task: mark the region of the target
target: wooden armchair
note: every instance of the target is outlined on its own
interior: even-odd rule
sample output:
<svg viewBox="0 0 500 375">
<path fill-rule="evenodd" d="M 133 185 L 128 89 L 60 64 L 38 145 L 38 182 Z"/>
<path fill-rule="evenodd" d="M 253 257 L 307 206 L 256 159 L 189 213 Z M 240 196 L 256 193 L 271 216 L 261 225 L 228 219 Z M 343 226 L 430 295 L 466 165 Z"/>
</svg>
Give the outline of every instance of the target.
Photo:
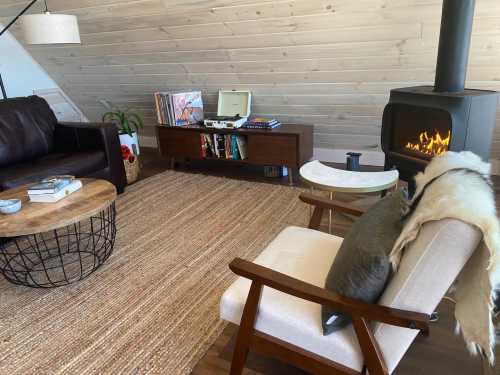
<svg viewBox="0 0 500 375">
<path fill-rule="evenodd" d="M 249 349 L 272 356 L 315 374 L 367 374 L 374 375 L 391 374 L 419 332 L 428 333 L 429 316 L 434 310 L 480 241 L 481 235 L 475 228 L 457 220 L 446 219 L 425 226 L 417 239 L 405 253 L 399 269 L 390 282 L 378 304 L 369 304 L 329 292 L 322 287 L 330 266 L 342 241 L 339 237 L 317 231 L 323 211 L 331 209 L 358 217 L 364 212 L 349 205 L 304 193 L 299 197 L 302 201 L 315 206 L 309 228 L 290 227 L 285 229 L 262 253 L 253 263 L 237 258 L 230 265 L 231 270 L 240 276 L 225 293 L 221 300 L 221 318 L 240 325 L 230 373 L 241 375 Z M 320 305 L 328 305 L 351 316 L 353 324 L 328 336 L 322 336 Z M 450 265 L 449 256 L 455 257 Z"/>
</svg>

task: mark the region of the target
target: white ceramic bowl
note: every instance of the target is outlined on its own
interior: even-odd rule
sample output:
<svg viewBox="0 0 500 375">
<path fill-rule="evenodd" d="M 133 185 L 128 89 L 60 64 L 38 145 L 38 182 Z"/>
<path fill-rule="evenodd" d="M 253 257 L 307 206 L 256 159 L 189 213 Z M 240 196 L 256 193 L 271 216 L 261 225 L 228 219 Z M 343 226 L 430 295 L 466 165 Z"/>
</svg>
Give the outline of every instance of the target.
<svg viewBox="0 0 500 375">
<path fill-rule="evenodd" d="M 20 199 L 12 199 L 10 200 L 0 200 L 0 213 L 5 214 L 12 214 L 17 212 L 20 211 L 21 207 L 22 207 L 22 203 Z"/>
</svg>

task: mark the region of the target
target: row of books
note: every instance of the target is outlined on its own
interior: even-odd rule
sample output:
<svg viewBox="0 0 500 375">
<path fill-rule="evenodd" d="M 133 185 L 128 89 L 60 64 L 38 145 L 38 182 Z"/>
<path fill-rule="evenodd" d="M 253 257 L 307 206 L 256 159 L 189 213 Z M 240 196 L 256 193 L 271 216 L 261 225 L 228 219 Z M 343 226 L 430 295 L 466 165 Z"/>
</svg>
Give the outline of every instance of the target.
<svg viewBox="0 0 500 375">
<path fill-rule="evenodd" d="M 272 119 L 260 117 L 250 118 L 244 125 L 245 128 L 256 129 L 272 129 L 280 126 L 281 124 L 279 121 L 273 118 Z"/>
<path fill-rule="evenodd" d="M 82 188 L 82 182 L 74 178 L 74 176 L 51 176 L 53 177 L 46 178 L 35 184 L 29 187 L 27 191 L 30 201 L 40 203 L 54 203 L 66 197 Z"/>
<path fill-rule="evenodd" d="M 238 160 L 243 160 L 247 158 L 247 142 L 246 137 L 238 135 L 224 134 L 209 134 L 203 133 L 200 134 L 201 146 L 201 156 L 204 158 L 216 158 Z"/>
<path fill-rule="evenodd" d="M 194 92 L 177 93 L 167 92 L 158 92 L 154 93 L 157 113 L 158 123 L 163 125 L 178 126 L 197 124 L 203 121 L 204 117 L 204 113 L 202 97 L 202 94 L 199 90 Z"/>
</svg>

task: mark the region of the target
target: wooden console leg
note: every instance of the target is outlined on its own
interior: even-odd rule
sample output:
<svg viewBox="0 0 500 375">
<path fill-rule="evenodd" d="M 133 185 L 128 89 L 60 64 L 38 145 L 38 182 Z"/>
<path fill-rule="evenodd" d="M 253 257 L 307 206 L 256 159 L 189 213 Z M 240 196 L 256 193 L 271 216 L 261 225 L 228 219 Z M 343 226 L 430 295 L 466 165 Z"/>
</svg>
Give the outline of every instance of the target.
<svg viewBox="0 0 500 375">
<path fill-rule="evenodd" d="M 288 168 L 289 186 L 290 185 L 294 185 L 293 176 L 293 170 L 292 168 Z"/>
<path fill-rule="evenodd" d="M 244 309 L 237 337 L 231 365 L 230 375 L 241 375 L 243 371 L 249 350 L 251 338 L 253 333 L 260 299 L 263 285 L 253 280 Z"/>
</svg>

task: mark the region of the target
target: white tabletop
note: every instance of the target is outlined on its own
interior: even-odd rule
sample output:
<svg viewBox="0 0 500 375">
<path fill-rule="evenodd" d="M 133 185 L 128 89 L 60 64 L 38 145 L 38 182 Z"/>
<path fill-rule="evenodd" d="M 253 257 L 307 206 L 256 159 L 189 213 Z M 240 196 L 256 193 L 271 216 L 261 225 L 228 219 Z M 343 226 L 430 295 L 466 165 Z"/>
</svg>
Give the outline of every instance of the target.
<svg viewBox="0 0 500 375">
<path fill-rule="evenodd" d="M 317 188 L 331 191 L 360 193 L 367 192 L 374 192 L 388 189 L 396 185 L 399 179 L 399 174 L 397 170 L 393 170 L 380 172 L 357 172 L 338 169 L 327 166 L 316 160 L 305 164 L 300 170 L 300 175 L 303 180 L 310 185 Z"/>
</svg>

